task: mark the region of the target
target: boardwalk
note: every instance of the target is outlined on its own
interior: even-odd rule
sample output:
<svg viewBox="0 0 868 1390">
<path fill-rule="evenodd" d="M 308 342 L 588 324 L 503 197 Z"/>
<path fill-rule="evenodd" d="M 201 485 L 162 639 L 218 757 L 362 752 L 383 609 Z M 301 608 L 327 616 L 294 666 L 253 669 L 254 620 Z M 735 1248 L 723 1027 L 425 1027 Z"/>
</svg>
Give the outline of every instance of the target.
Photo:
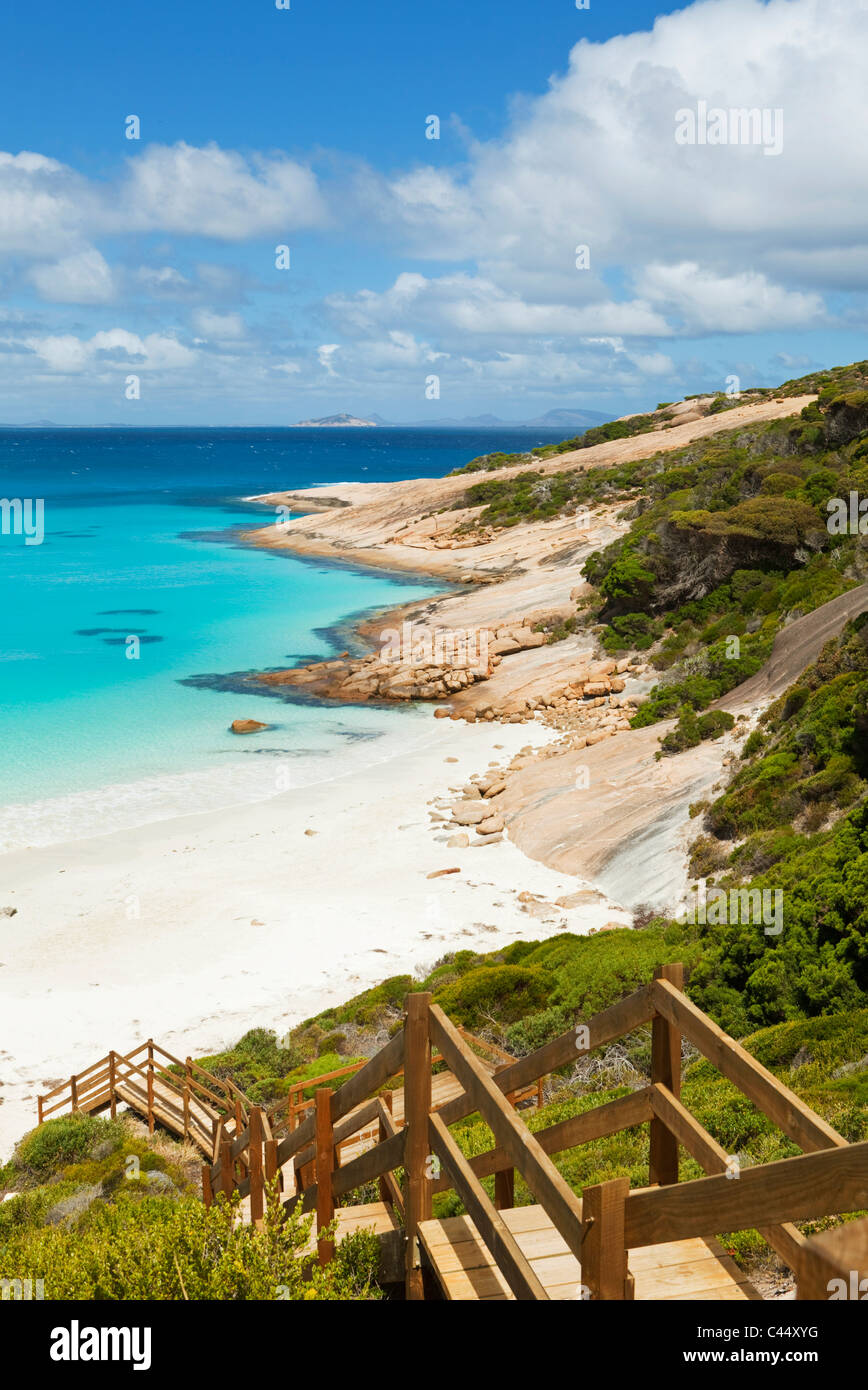
<svg viewBox="0 0 868 1390">
<path fill-rule="evenodd" d="M 808 1290 L 868 1263 L 868 1235 L 853 1227 L 830 1231 L 808 1243 L 796 1225 L 868 1208 L 868 1142 L 851 1144 L 714 1023 L 684 994 L 682 966 L 660 966 L 651 982 L 587 1022 L 585 1044 L 589 1053 L 650 1024 L 651 1073 L 648 1085 L 531 1133 L 520 1109 L 540 1100 L 544 1077 L 576 1062 L 577 1033 L 573 1028 L 522 1059 L 513 1059 L 455 1027 L 426 992 L 407 995 L 403 1026 L 373 1058 L 314 1081 L 294 1081 L 288 1096 L 269 1110 L 253 1104 L 230 1082 L 169 1054 L 151 1040 L 125 1056 L 112 1053 L 39 1100 L 39 1121 L 69 1109 L 92 1111 L 123 1105 L 196 1145 L 203 1154 L 203 1200 L 237 1196 L 241 1219 L 259 1225 L 275 1183 L 283 1208 L 315 1214 L 309 1249 L 325 1265 L 342 1239 L 356 1230 L 370 1230 L 380 1243 L 380 1283 L 402 1287 L 408 1300 L 436 1297 L 450 1301 L 755 1300 L 760 1296 L 712 1234 L 756 1229 Z M 682 1039 L 686 1039 L 802 1152 L 796 1157 L 743 1169 L 734 1182 L 728 1152 L 683 1105 L 680 1098 Z M 624 1176 L 572 1191 L 551 1156 L 647 1124 L 650 1135 L 648 1185 L 632 1188 Z M 467 1158 L 450 1127 L 477 1114 L 490 1130 L 492 1147 Z M 436 1196 L 456 1193 L 466 1214 L 439 1219 L 433 1214 Z M 706 1177 L 679 1182 L 681 1150 L 696 1160 Z M 531 1205 L 515 1207 L 515 1173 L 534 1197 Z M 342 1081 L 335 1091 L 320 1083 Z"/>
</svg>

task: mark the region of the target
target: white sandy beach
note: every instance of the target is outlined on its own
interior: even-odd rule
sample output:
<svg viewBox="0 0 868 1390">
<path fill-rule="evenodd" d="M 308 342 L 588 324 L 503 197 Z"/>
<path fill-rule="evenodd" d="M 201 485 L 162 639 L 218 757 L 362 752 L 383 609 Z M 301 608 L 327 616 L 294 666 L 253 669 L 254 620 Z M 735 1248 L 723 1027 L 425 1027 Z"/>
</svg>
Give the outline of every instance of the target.
<svg viewBox="0 0 868 1390">
<path fill-rule="evenodd" d="M 487 766 L 554 735 L 539 726 L 477 725 L 432 720 L 416 722 L 402 751 L 368 768 L 346 772 L 337 754 L 334 777 L 251 805 L 159 822 L 94 838 L 0 856 L 1 902 L 17 908 L 16 916 L 0 918 L 0 964 L 3 1002 L 0 1023 L 0 1153 L 6 1154 L 36 1119 L 36 1095 L 114 1049 L 126 1051 L 150 1035 L 179 1055 L 202 1055 L 232 1043 L 249 1027 L 285 1028 L 395 973 L 422 973 L 450 948 L 492 950 L 515 939 L 539 939 L 564 928 L 581 933 L 630 916 L 605 899 L 574 909 L 525 910 L 518 893 L 531 892 L 550 902 L 585 885 L 528 858 L 508 841 L 482 847 L 446 848 L 444 828 L 429 819 L 430 804 Z M 457 866 L 461 872 L 430 880 L 430 872 Z"/>
</svg>

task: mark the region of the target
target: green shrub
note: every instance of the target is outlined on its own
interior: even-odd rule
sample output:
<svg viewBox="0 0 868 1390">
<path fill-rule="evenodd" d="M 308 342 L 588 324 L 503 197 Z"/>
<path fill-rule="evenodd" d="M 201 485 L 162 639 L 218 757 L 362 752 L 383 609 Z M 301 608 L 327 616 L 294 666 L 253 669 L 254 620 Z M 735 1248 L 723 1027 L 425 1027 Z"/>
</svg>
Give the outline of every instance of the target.
<svg viewBox="0 0 868 1390">
<path fill-rule="evenodd" d="M 284 1219 L 270 1203 L 264 1231 L 238 1222 L 233 1207 L 221 1197 L 208 1209 L 197 1199 L 136 1198 L 122 1191 L 113 1203 L 92 1205 L 72 1226 L 22 1227 L 6 1234 L 3 1263 L 20 1278 L 43 1279 L 46 1299 L 97 1300 L 366 1300 L 380 1296 L 374 1285 L 377 1256 L 376 1238 L 367 1233 L 347 1238 L 337 1247 L 334 1261 L 321 1270 L 315 1256 L 303 1254 L 312 1219 L 293 1214 Z"/>
<path fill-rule="evenodd" d="M 540 1008 L 546 1001 L 548 981 L 542 970 L 515 965 L 493 965 L 474 970 L 438 992 L 436 996 L 437 1003 L 457 1022 L 471 1029 L 479 1028 L 491 1018 L 506 1024 L 515 1022 L 528 1013 Z"/>
<path fill-rule="evenodd" d="M 99 1142 L 108 1142 L 117 1145 L 122 1142 L 123 1132 L 119 1125 L 82 1112 L 49 1120 L 23 1137 L 15 1149 L 14 1164 L 32 1177 L 44 1178 L 66 1165 L 81 1162 Z"/>
</svg>

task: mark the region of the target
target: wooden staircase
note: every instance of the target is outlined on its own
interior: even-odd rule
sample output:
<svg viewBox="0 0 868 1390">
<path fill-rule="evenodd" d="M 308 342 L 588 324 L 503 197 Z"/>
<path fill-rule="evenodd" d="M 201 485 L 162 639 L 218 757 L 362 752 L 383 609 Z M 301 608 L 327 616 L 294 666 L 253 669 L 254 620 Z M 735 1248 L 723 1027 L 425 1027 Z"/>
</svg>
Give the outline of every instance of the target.
<svg viewBox="0 0 868 1390">
<path fill-rule="evenodd" d="M 355 1229 L 371 1230 L 380 1238 L 382 1282 L 403 1284 L 406 1297 L 458 1300 L 755 1300 L 760 1296 L 715 1240 L 714 1234 L 755 1228 L 803 1282 L 846 1258 L 835 1248 L 815 1252 L 793 1223 L 860 1211 L 868 1207 L 868 1143 L 850 1144 L 693 1004 L 684 993 L 682 966 L 666 965 L 640 990 L 518 1061 L 456 1028 L 426 992 L 407 995 L 403 1028 L 372 1058 L 328 1077 L 294 1084 L 288 1097 L 269 1110 L 250 1104 L 236 1087 L 148 1042 L 123 1058 L 114 1053 L 39 1100 L 40 1121 L 64 1108 L 96 1110 L 122 1103 L 194 1142 L 207 1157 L 202 1170 L 203 1200 L 238 1194 L 242 1219 L 260 1224 L 268 1201 L 316 1215 L 310 1243 L 322 1264 L 332 1259 L 335 1244 Z M 801 1150 L 802 1155 L 744 1170 L 680 1102 L 682 1037 L 687 1039 Z M 652 1045 L 649 1085 L 531 1134 L 517 1106 L 539 1105 L 546 1076 L 650 1023 Z M 650 1136 L 649 1185 L 631 1190 L 628 1179 L 618 1177 L 574 1193 L 552 1161 L 552 1155 L 648 1123 Z M 492 1134 L 493 1147 L 467 1159 L 449 1127 L 477 1113 Z M 435 1220 L 432 1198 L 451 1189 L 459 1195 L 467 1215 Z M 679 1183 L 680 1149 L 696 1160 L 708 1176 Z M 513 1205 L 516 1170 L 535 1199 L 528 1207 Z M 336 1091 L 320 1083 L 346 1077 Z M 482 1180 L 493 1177 L 493 1201 Z M 851 1234 L 847 1249 L 862 1248 Z"/>
</svg>

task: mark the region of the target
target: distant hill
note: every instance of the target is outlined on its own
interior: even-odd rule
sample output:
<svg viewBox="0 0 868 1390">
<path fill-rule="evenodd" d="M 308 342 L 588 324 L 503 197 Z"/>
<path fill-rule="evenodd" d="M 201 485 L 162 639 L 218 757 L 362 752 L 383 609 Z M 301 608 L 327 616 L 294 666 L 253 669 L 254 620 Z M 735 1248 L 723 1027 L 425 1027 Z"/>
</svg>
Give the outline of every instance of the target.
<svg viewBox="0 0 868 1390">
<path fill-rule="evenodd" d="M 304 420 L 297 423 L 296 427 L 372 427 L 379 423 L 379 420 L 359 418 L 348 413 L 343 412 L 320 418 Z"/>
<path fill-rule="evenodd" d="M 528 420 L 505 420 L 492 414 L 482 414 L 477 416 L 428 418 L 419 420 L 399 422 L 387 420 L 372 412 L 368 418 L 374 424 L 382 427 L 403 428 L 506 428 L 510 429 L 525 428 L 544 428 L 572 430 L 588 428 L 607 420 L 608 416 L 597 411 L 575 410 L 562 408 L 551 410 L 545 414 Z"/>
</svg>

